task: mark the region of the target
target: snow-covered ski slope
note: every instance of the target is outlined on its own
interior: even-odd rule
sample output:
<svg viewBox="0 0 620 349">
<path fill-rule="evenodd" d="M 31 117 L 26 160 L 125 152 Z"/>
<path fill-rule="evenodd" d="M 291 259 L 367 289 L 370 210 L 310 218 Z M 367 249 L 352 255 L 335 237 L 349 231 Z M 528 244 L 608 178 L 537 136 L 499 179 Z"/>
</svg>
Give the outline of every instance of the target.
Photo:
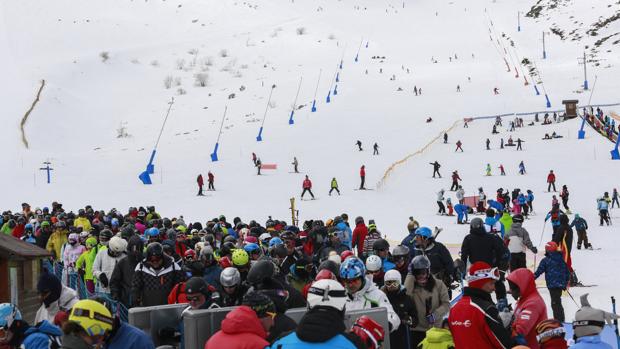
<svg viewBox="0 0 620 349">
<path fill-rule="evenodd" d="M 576 59 L 599 38 L 585 36 L 579 41 L 562 40 L 556 35 L 545 36 L 547 59 L 542 59 L 542 32 L 553 26 L 572 30 L 575 20 L 590 24 L 618 9 L 614 1 L 566 2 L 535 20 L 524 16 L 535 1 L 405 1 L 316 1 L 99 1 L 79 2 L 62 0 L 46 3 L 27 0 L 0 2 L 0 65 L 4 82 L 0 87 L 2 124 L 0 138 L 3 154 L 1 208 L 17 208 L 23 200 L 40 207 L 56 200 L 73 209 L 88 204 L 105 209 L 154 204 L 165 216 L 182 214 L 190 221 L 223 214 L 264 221 L 268 215 L 290 221 L 289 197 L 300 197 L 303 174 L 309 174 L 317 200 L 297 202 L 301 220 L 345 213 L 376 219 L 379 229 L 394 241 L 402 239 L 409 215 L 426 225 L 445 227 L 439 239 L 453 245 L 460 243 L 468 227 L 455 225 L 455 219 L 436 216 L 435 193 L 441 188 L 449 189 L 449 173 L 458 168 L 468 195 L 481 186 L 491 195 L 498 187 L 535 190 L 537 215 L 525 224 L 537 244 L 552 194 L 544 193 L 547 170 L 554 169 L 560 185 L 567 184 L 571 192 L 570 207 L 590 221 L 592 245 L 604 248 L 600 251 L 574 251 L 575 267 L 584 283 L 600 285 L 589 289 L 593 305 L 607 306 L 608 296 L 619 288 L 611 276 L 620 263 L 613 247 L 618 244 L 617 228 L 597 227 L 594 199 L 617 185 L 619 164 L 608 160 L 611 144 L 589 131 L 586 140 L 575 140 L 579 122 L 522 128 L 512 134 L 525 140 L 524 151 L 498 150 L 500 136 L 509 137 L 505 128 L 492 139 L 492 151 L 484 151 L 484 140 L 490 136 L 491 121 L 474 121 L 467 130 L 457 121 L 474 116 L 545 110 L 545 90 L 554 109 L 562 109 L 561 100 L 575 98 L 585 105 L 591 94 L 582 92 L 583 68 Z M 618 103 L 618 50 L 608 39 L 588 67 L 590 88 L 598 76 L 592 103 Z M 171 97 L 176 99 L 157 151 L 152 186 L 142 186 L 137 177 L 148 161 Z M 356 191 L 360 165 L 366 165 L 367 187 L 375 188 L 390 165 L 424 148 L 423 152 L 397 167 L 376 191 Z M 42 78 L 47 83 L 24 129 L 31 148 L 23 147 L 18 124 L 33 100 Z M 196 175 L 212 170 L 217 191 L 196 198 Z M 264 163 L 276 163 L 279 169 L 257 177 L 250 158 L 255 151 Z M 220 141 L 219 162 L 210 161 L 225 106 L 228 110 Z M 504 164 L 509 176 L 484 177 L 484 166 Z M 263 142 L 256 142 L 270 90 L 276 85 L 264 125 Z M 524 57 L 534 64 L 536 76 L 524 87 Z M 302 83 L 293 127 L 287 123 L 301 77 Z M 47 186 L 41 164 L 48 159 L 53 164 L 52 184 Z M 327 196 L 331 177 L 337 177 L 343 196 Z M 339 72 L 338 94 L 325 104 L 335 73 Z M 454 125 L 448 145 L 430 141 Z M 430 179 L 434 159 L 441 163 L 443 179 Z M 565 138 L 542 142 L 543 133 L 555 131 Z M 197 73 L 208 74 L 207 87 L 195 86 Z M 517 163 L 525 160 L 528 176 L 516 176 Z M 299 159 L 301 174 L 290 174 L 293 155 Z M 319 76 L 316 113 L 309 112 Z M 466 152 L 454 154 L 454 144 L 460 138 Z M 617 20 L 604 29 L 608 35 L 619 30 Z M 116 138 L 120 126 L 124 125 L 130 138 Z M 381 155 L 372 157 L 372 143 L 379 143 Z M 568 318 L 572 317 L 574 305 L 566 298 Z M 365 151 L 358 152 L 354 143 L 360 139 Z M 517 32 L 517 14 L 521 12 L 521 32 Z M 537 97 L 532 82 L 539 81 L 540 93 Z M 422 95 L 414 96 L 413 87 L 422 88 Z M 169 90 L 163 84 L 168 76 L 172 80 Z M 549 226 L 542 241 L 550 239 Z M 573 289 L 574 297 L 585 289 Z"/>
</svg>

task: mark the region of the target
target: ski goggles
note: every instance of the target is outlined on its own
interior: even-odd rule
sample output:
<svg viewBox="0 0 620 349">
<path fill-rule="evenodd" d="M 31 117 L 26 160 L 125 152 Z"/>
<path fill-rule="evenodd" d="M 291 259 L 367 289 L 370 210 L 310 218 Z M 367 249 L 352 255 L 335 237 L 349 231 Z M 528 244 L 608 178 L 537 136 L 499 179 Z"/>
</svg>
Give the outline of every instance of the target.
<svg viewBox="0 0 620 349">
<path fill-rule="evenodd" d="M 7 339 L 9 335 L 9 332 L 8 327 L 0 327 L 0 341 L 3 341 Z"/>
<path fill-rule="evenodd" d="M 542 344 L 552 338 L 564 338 L 566 332 L 564 328 L 560 327 L 561 328 L 557 328 L 543 332 L 536 336 L 538 343 Z"/>
<path fill-rule="evenodd" d="M 387 280 L 389 281 L 385 281 L 385 283 L 384 283 L 386 287 L 390 287 L 391 288 L 395 287 L 400 286 L 400 282 L 397 280 Z"/>
<path fill-rule="evenodd" d="M 471 274 L 467 276 L 466 280 L 469 282 L 477 281 L 479 280 L 488 279 L 499 280 L 500 278 L 500 272 L 498 268 L 494 267 L 495 268 L 484 269 L 478 270 L 473 273 L 475 274 Z"/>
</svg>

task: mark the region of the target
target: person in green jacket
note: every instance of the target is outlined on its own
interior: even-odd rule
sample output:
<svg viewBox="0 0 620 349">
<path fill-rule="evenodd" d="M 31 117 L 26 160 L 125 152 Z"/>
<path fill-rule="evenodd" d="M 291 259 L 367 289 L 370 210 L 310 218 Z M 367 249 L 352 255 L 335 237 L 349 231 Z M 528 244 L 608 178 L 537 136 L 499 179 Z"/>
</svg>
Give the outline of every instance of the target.
<svg viewBox="0 0 620 349">
<path fill-rule="evenodd" d="M 11 235 L 13 230 L 16 225 L 15 221 L 12 219 L 11 219 L 4 223 L 0 229 L 0 232 L 5 234 L 7 235 Z"/>
<path fill-rule="evenodd" d="M 455 345 L 448 325 L 448 321 L 449 320 L 445 319 L 442 324 L 442 328 L 433 327 L 426 332 L 426 336 L 424 340 L 418 345 L 418 348 L 423 349 L 454 349 Z"/>
<path fill-rule="evenodd" d="M 332 192 L 332 190 L 333 192 L 335 189 L 339 196 L 340 194 L 340 192 L 338 188 L 338 184 L 336 178 L 334 177 L 331 182 L 331 188 L 329 192 L 330 197 Z"/>
<path fill-rule="evenodd" d="M 76 267 L 80 276 L 82 277 L 86 284 L 86 288 L 90 293 L 94 293 L 95 289 L 95 282 L 93 274 L 93 266 L 95 258 L 97 254 L 100 249 L 97 239 L 95 237 L 91 237 L 86 240 L 86 251 L 82 253 L 76 262 Z"/>
<path fill-rule="evenodd" d="M 503 225 L 504 229 L 504 234 L 510 231 L 511 225 L 512 227 L 513 220 L 509 212 L 505 211 L 504 212 L 502 216 L 499 220 L 502 225 Z"/>
</svg>

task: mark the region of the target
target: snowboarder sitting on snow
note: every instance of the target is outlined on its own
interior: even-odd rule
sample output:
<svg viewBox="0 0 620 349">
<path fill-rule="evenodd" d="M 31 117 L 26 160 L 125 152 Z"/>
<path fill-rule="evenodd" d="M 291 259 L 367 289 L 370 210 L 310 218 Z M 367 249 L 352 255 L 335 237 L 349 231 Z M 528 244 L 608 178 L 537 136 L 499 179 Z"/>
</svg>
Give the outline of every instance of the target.
<svg viewBox="0 0 620 349">
<path fill-rule="evenodd" d="M 544 272 L 547 289 L 548 287 L 551 300 L 551 305 L 554 318 L 564 323 L 565 317 L 564 311 L 561 300 L 562 291 L 567 288 L 570 276 L 570 272 L 568 266 L 563 260 L 561 252 L 559 252 L 557 243 L 550 241 L 545 246 L 545 256 L 541 261 L 535 273 L 535 280 Z"/>
</svg>

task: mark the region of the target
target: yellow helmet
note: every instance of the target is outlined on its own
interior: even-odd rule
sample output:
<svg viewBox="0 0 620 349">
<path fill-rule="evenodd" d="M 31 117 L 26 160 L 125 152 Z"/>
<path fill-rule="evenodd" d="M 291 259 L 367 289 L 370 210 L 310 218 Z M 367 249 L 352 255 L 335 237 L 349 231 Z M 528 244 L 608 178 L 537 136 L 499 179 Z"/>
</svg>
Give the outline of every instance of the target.
<svg viewBox="0 0 620 349">
<path fill-rule="evenodd" d="M 78 301 L 73 307 L 69 316 L 69 320 L 79 323 L 82 328 L 91 336 L 103 335 L 107 332 L 112 330 L 113 326 L 113 318 L 109 310 L 102 304 L 96 301 L 87 299 Z"/>
</svg>

